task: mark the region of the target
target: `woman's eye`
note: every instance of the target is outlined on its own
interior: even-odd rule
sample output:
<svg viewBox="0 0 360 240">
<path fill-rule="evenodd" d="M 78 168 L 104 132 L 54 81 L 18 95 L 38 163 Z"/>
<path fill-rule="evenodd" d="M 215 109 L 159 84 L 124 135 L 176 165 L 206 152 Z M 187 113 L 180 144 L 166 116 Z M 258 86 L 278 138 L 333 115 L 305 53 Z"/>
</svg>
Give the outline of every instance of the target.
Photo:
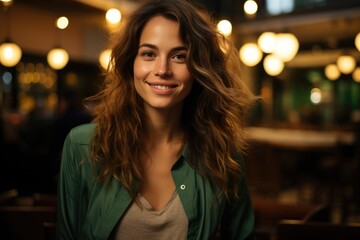
<svg viewBox="0 0 360 240">
<path fill-rule="evenodd" d="M 174 59 L 179 62 L 185 62 L 186 60 L 186 54 L 178 53 L 180 54 L 176 54 L 173 56 L 173 60 Z"/>
<path fill-rule="evenodd" d="M 154 53 L 150 52 L 143 52 L 142 55 L 143 57 L 150 58 L 154 57 Z"/>
</svg>

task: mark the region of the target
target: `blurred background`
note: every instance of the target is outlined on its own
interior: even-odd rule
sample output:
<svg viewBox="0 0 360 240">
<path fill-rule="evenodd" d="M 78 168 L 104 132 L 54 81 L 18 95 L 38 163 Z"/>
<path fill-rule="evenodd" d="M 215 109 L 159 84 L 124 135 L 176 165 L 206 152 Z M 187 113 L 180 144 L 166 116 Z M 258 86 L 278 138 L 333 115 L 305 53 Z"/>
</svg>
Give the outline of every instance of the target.
<svg viewBox="0 0 360 240">
<path fill-rule="evenodd" d="M 305 222 L 319 221 L 339 225 L 360 223 L 360 7 L 359 0 L 192 0 L 194 4 L 209 11 L 221 32 L 236 44 L 242 63 L 243 78 L 254 93 L 262 98 L 252 109 L 248 130 L 250 145 L 246 157 L 248 179 L 255 209 L 259 239 L 284 239 L 279 231 L 279 221 L 290 219 Z M 91 121 L 91 116 L 83 104 L 83 99 L 96 93 L 101 85 L 104 71 L 109 64 L 108 39 L 135 8 L 145 0 L 0 0 L 0 171 L 0 202 L 1 206 L 16 205 L 34 206 L 41 196 L 46 196 L 47 204 L 54 204 L 62 144 L 66 135 L 72 127 Z M 38 235 L 37 239 L 43 239 L 43 235 Z"/>
</svg>

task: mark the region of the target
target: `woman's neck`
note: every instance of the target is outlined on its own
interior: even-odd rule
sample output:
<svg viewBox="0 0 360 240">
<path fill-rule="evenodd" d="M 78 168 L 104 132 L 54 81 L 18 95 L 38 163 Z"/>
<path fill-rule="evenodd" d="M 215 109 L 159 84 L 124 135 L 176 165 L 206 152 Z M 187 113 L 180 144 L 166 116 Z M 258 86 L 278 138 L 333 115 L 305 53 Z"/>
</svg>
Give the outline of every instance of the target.
<svg viewBox="0 0 360 240">
<path fill-rule="evenodd" d="M 181 110 L 175 109 L 173 111 L 169 110 L 164 110 L 152 109 L 147 111 L 146 112 L 147 118 L 145 121 L 146 127 L 145 138 L 148 143 L 154 144 L 158 144 L 163 143 L 163 144 L 170 143 L 178 141 L 182 141 L 184 133 L 181 122 Z"/>
</svg>

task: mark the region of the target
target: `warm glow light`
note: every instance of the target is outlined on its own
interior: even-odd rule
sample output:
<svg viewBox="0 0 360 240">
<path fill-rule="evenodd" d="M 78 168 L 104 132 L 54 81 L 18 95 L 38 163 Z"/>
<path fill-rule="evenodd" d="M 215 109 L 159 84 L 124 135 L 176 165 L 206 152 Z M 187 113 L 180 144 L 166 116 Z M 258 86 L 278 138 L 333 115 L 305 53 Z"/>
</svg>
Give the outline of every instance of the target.
<svg viewBox="0 0 360 240">
<path fill-rule="evenodd" d="M 102 51 L 99 56 L 99 62 L 101 66 L 105 69 L 111 68 L 113 66 L 111 65 L 109 66 L 111 58 L 111 52 L 113 52 L 109 49 L 105 49 L 107 50 Z"/>
<path fill-rule="evenodd" d="M 311 102 L 315 104 L 319 104 L 321 101 L 322 97 L 321 90 L 317 88 L 313 88 L 311 91 L 310 98 Z"/>
<path fill-rule="evenodd" d="M 360 84 L 360 67 L 357 67 L 352 74 L 352 77 L 355 82 L 359 82 Z"/>
<path fill-rule="evenodd" d="M 0 63 L 5 66 L 7 67 L 11 67 L 15 66 L 20 60 L 22 55 L 22 53 L 21 49 L 17 44 L 13 43 L 6 42 L 0 45 Z"/>
<path fill-rule="evenodd" d="M 118 9 L 113 8 L 109 9 L 106 13 L 106 20 L 111 24 L 118 24 L 121 20 L 121 13 Z"/>
<path fill-rule="evenodd" d="M 267 55 L 264 59 L 264 63 L 263 63 L 266 73 L 270 75 L 271 76 L 276 76 L 280 74 L 283 70 L 284 68 L 284 64 L 277 56 L 273 55 Z"/>
<path fill-rule="evenodd" d="M 336 64 L 330 64 L 325 67 L 325 72 L 324 70 L 326 77 L 330 80 L 335 80 L 339 78 L 341 74 Z"/>
<path fill-rule="evenodd" d="M 227 20 L 221 20 L 217 25 L 217 27 L 220 32 L 221 33 L 225 36 L 230 36 L 232 32 L 232 24 Z"/>
<path fill-rule="evenodd" d="M 69 60 L 69 56 L 66 50 L 59 48 L 55 48 L 48 52 L 47 59 L 49 66 L 56 70 L 59 70 L 65 67 Z"/>
<path fill-rule="evenodd" d="M 220 33 L 227 37 L 231 35 L 232 31 L 232 26 L 231 22 L 227 21 L 229 20 L 223 19 L 225 20 L 221 20 L 218 24 L 217 27 Z"/>
<path fill-rule="evenodd" d="M 247 0 L 244 4 L 244 10 L 246 14 L 252 15 L 256 13 L 258 9 L 258 7 L 257 3 L 253 0 Z"/>
<path fill-rule="evenodd" d="M 257 45 L 258 44 L 252 43 L 246 43 L 240 48 L 239 52 L 240 58 L 244 64 L 245 64 L 248 66 L 254 66 L 258 64 L 261 60 L 263 54 Z"/>
<path fill-rule="evenodd" d="M 295 35 L 294 35 L 290 33 L 281 33 L 276 35 L 276 43 L 275 48 L 273 53 L 281 59 L 282 61 L 287 62 L 293 59 L 297 53 L 299 48 L 299 42 Z"/>
<path fill-rule="evenodd" d="M 360 50 L 360 32 L 356 35 L 355 40 L 355 45 L 359 52 Z"/>
<path fill-rule="evenodd" d="M 5 7 L 8 7 L 12 5 L 13 1 L 14 0 L 1 0 L 1 1 Z"/>
<path fill-rule="evenodd" d="M 272 32 L 265 32 L 261 34 L 258 39 L 258 44 L 261 50 L 266 53 L 271 53 L 274 51 L 276 42 L 276 34 Z"/>
<path fill-rule="evenodd" d="M 56 22 L 56 26 L 60 29 L 64 29 L 67 28 L 68 24 L 69 26 L 69 21 L 67 17 L 63 16 L 59 18 L 58 18 Z"/>
<path fill-rule="evenodd" d="M 345 74 L 349 74 L 355 69 L 356 65 L 356 61 L 354 57 L 350 55 L 343 55 L 338 58 L 336 63 L 340 71 L 341 72 Z"/>
</svg>

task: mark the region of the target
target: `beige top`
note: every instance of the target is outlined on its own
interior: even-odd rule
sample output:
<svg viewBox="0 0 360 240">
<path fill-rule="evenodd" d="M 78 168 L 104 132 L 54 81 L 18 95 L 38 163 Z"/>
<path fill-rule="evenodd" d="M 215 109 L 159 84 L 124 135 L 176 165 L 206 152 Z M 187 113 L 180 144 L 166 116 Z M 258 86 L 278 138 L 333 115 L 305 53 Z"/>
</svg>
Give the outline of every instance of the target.
<svg viewBox="0 0 360 240">
<path fill-rule="evenodd" d="M 143 196 L 139 195 L 140 206 L 134 202 L 130 206 L 120 221 L 120 222 L 115 230 L 114 239 L 117 240 L 132 240 L 136 239 L 157 240 L 166 240 L 170 239 L 175 240 L 183 240 L 187 239 L 188 220 L 179 197 L 175 190 L 168 203 L 159 211 L 155 211 L 149 203 Z"/>
</svg>

